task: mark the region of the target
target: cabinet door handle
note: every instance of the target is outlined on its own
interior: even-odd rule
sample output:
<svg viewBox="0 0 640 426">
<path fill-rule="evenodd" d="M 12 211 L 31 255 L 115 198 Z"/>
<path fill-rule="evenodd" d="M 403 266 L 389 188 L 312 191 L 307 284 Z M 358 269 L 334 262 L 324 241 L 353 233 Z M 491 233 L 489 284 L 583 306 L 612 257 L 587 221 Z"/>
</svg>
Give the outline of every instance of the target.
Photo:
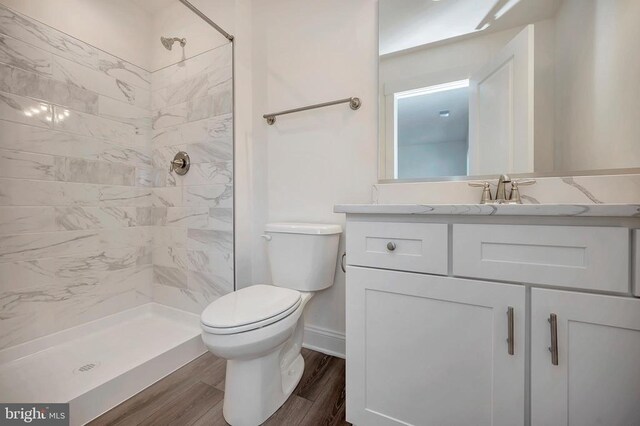
<svg viewBox="0 0 640 426">
<path fill-rule="evenodd" d="M 508 336 L 507 340 L 508 346 L 508 354 L 513 356 L 515 352 L 514 349 L 515 342 L 514 341 L 514 308 L 509 306 L 507 310 L 508 330 Z"/>
<path fill-rule="evenodd" d="M 548 349 L 551 353 L 551 361 L 552 365 L 559 365 L 558 356 L 558 352 L 557 329 L 557 314 L 551 313 L 549 317 L 548 321 L 550 325 L 551 345 Z"/>
<path fill-rule="evenodd" d="M 392 251 L 394 251 L 396 248 L 396 244 L 393 242 L 388 242 L 386 248 L 387 246 L 387 250 Z"/>
</svg>

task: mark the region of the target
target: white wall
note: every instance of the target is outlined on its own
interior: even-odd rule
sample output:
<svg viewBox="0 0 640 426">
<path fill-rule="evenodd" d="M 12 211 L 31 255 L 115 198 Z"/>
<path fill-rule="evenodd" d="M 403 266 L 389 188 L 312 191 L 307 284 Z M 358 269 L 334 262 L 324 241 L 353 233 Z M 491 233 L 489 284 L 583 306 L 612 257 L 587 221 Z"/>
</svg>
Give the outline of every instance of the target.
<svg viewBox="0 0 640 426">
<path fill-rule="evenodd" d="M 151 63 L 151 54 L 148 44 L 152 26 L 151 15 L 129 0 L 0 0 L 3 4 L 17 12 L 22 13 L 70 35 L 98 48 L 148 70 Z"/>
<path fill-rule="evenodd" d="M 601 168 L 638 167 L 640 160 L 640 85 L 637 80 L 640 73 L 640 57 L 638 53 L 640 2 L 636 0 L 597 0 L 586 2 L 579 0 L 565 0 L 556 17 L 556 157 L 560 170 L 588 170 Z"/>
<path fill-rule="evenodd" d="M 373 0 L 343 1 L 273 0 L 253 2 L 252 19 L 253 127 L 251 159 L 251 172 L 260 175 L 254 179 L 255 213 L 253 220 L 255 235 L 252 245 L 254 249 L 252 282 L 240 281 L 240 285 L 270 281 L 267 268 L 265 247 L 257 237 L 265 221 L 294 221 L 344 223 L 344 215 L 332 213 L 334 203 L 370 202 L 371 185 L 376 182 L 377 137 L 376 133 L 377 3 Z M 307 325 L 344 334 L 344 276 L 338 266 L 335 286 L 315 296 L 307 310 Z M 359 96 L 364 105 L 356 112 L 343 105 L 280 117 L 274 126 L 268 126 L 260 116 L 265 113 L 349 96 Z M 245 142 L 241 130 L 237 142 L 241 148 Z M 258 211 L 266 207 L 264 216 Z M 235 190 L 244 191 L 240 184 Z"/>
</svg>

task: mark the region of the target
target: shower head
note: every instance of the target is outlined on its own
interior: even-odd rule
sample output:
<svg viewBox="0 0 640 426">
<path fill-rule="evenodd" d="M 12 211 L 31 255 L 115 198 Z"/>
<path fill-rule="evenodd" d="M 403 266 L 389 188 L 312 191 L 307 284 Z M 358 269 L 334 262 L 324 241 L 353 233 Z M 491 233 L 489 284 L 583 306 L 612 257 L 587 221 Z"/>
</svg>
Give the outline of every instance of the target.
<svg viewBox="0 0 640 426">
<path fill-rule="evenodd" d="M 160 37 L 161 42 L 166 49 L 168 50 L 172 50 L 172 47 L 175 42 L 179 42 L 182 48 L 186 45 L 186 39 L 184 38 L 172 37 L 174 38 L 166 37 Z"/>
</svg>

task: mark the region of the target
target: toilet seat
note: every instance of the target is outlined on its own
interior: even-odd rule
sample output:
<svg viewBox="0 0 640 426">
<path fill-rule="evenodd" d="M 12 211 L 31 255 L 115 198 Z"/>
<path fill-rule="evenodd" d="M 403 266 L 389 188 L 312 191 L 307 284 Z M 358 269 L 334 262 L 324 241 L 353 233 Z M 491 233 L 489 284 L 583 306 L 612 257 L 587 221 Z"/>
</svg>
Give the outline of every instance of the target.
<svg viewBox="0 0 640 426">
<path fill-rule="evenodd" d="M 233 334 L 240 333 L 261 328 L 279 321 L 293 313 L 301 305 L 301 293 L 295 290 L 268 285 L 253 285 L 223 296 L 209 305 L 203 312 L 201 316 L 201 325 L 205 331 L 214 334 Z"/>
</svg>

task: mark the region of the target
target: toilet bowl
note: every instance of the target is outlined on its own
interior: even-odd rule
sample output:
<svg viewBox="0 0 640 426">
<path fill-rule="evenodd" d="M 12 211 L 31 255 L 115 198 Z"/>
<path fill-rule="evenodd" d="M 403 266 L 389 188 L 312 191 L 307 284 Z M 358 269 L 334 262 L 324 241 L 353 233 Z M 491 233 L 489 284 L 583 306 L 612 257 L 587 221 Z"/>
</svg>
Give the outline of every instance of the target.
<svg viewBox="0 0 640 426">
<path fill-rule="evenodd" d="M 227 360 L 223 413 L 226 421 L 234 426 L 257 426 L 270 417 L 289 397 L 302 377 L 304 366 L 301 350 L 304 332 L 304 309 L 314 293 L 333 285 L 341 226 L 288 223 L 267 225 L 265 235 L 274 285 L 253 285 L 223 296 L 209 305 L 201 314 L 202 337 L 206 347 L 215 355 Z"/>
</svg>

